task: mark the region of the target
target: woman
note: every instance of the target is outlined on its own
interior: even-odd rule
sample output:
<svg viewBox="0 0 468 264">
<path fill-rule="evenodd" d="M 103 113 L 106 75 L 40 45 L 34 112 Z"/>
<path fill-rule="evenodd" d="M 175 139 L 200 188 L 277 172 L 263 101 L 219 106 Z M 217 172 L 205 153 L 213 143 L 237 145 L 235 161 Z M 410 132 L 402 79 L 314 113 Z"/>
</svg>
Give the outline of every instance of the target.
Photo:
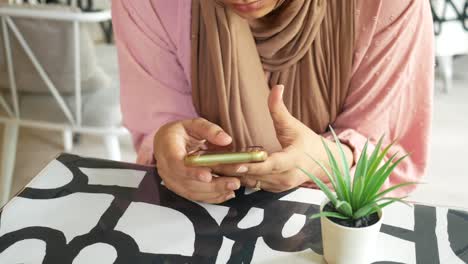
<svg viewBox="0 0 468 264">
<path fill-rule="evenodd" d="M 418 181 L 424 174 L 426 168 L 432 104 L 433 66 L 432 20 L 428 1 L 416 0 L 259 0 L 155 0 L 137 1 L 113 0 L 113 13 L 120 63 L 122 108 L 126 127 L 131 131 L 141 164 L 149 164 L 157 160 L 158 171 L 169 189 L 186 198 L 200 202 L 220 203 L 234 197 L 234 191 L 244 185 L 275 192 L 284 191 L 302 185 L 313 186 L 303 174 L 297 171 L 298 166 L 313 172 L 325 180 L 325 176 L 305 153 L 325 162 L 328 160 L 320 139 L 325 138 L 335 154 L 338 150 L 326 129 L 332 125 L 345 147 L 346 157 L 351 165 L 357 160 L 368 137 L 374 145 L 383 134 L 387 143 L 398 140 L 390 154 L 412 152 L 411 156 L 391 175 L 385 187 L 408 181 Z M 245 164 L 212 168 L 191 168 L 184 166 L 183 159 L 189 150 L 203 143 L 203 139 L 216 146 L 234 146 L 262 145 L 272 153 L 266 162 L 256 164 Z M 413 190 L 409 187 L 393 195 L 401 195 Z M 237 177 L 212 177 L 213 173 Z"/>
</svg>

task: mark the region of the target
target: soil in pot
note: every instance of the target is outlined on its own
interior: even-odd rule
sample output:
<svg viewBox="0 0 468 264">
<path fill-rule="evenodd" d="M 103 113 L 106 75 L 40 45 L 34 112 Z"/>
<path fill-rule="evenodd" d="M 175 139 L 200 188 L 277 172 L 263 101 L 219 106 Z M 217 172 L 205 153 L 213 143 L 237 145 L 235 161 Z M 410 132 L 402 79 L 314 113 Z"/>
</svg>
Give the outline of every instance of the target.
<svg viewBox="0 0 468 264">
<path fill-rule="evenodd" d="M 356 220 L 352 219 L 346 220 L 337 218 L 329 217 L 328 218 L 333 222 L 339 225 L 346 226 L 344 227 L 361 228 L 371 226 L 379 221 L 379 216 L 377 212 L 373 214 Z M 331 202 L 329 202 L 324 206 L 323 211 L 330 212 L 338 212 L 335 208 Z"/>
</svg>

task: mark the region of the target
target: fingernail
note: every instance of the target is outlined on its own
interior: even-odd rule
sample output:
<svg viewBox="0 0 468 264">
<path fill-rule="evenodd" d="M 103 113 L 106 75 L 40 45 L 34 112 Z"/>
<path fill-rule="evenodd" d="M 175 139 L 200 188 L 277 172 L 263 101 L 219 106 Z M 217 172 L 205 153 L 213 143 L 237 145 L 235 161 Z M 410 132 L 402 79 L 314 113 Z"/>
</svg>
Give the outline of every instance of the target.
<svg viewBox="0 0 468 264">
<path fill-rule="evenodd" d="M 278 86 L 280 89 L 280 97 L 283 98 L 284 90 L 285 86 L 284 88 L 284 85 L 278 85 Z"/>
<path fill-rule="evenodd" d="M 218 137 L 222 137 L 230 139 L 231 137 L 225 132 L 221 130 L 222 131 L 218 131 L 217 136 Z"/>
<path fill-rule="evenodd" d="M 231 194 L 226 197 L 228 201 L 229 200 L 232 199 L 236 197 L 235 193 L 233 193 Z"/>
<path fill-rule="evenodd" d="M 236 173 L 244 173 L 248 172 L 248 168 L 245 166 L 241 166 L 237 169 Z"/>
<path fill-rule="evenodd" d="M 231 182 L 227 184 L 227 188 L 230 190 L 236 190 L 240 188 L 240 187 L 237 183 Z"/>
</svg>

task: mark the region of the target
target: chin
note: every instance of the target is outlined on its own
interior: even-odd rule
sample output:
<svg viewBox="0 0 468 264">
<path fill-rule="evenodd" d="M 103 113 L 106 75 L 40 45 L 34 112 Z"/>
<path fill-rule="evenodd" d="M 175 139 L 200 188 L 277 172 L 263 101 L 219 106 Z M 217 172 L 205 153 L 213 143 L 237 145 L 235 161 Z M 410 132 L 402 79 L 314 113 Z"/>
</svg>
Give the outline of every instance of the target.
<svg viewBox="0 0 468 264">
<path fill-rule="evenodd" d="M 248 20 L 257 19 L 264 17 L 274 10 L 278 0 L 255 0 L 257 1 L 243 2 L 224 2 L 227 6 L 240 16 Z M 249 6 L 250 4 L 250 8 L 248 7 L 240 8 L 238 4 L 243 4 Z"/>
<path fill-rule="evenodd" d="M 250 20 L 258 19 L 263 17 L 270 13 L 270 11 L 266 10 L 259 10 L 259 11 L 248 13 L 244 13 L 235 11 L 238 15 L 245 19 Z"/>
</svg>

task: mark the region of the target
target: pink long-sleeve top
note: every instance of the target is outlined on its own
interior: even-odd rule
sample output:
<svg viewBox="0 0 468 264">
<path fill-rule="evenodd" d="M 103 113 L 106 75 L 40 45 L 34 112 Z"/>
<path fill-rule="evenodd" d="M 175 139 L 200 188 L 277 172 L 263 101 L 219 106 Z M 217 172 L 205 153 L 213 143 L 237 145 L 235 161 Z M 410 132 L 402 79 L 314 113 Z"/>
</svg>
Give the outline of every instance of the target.
<svg viewBox="0 0 468 264">
<path fill-rule="evenodd" d="M 428 157 L 428 146 L 431 120 L 434 66 L 433 28 L 429 1 L 419 0 L 358 0 L 355 12 L 357 37 L 349 94 L 345 103 L 344 110 L 333 124 L 341 141 L 351 147 L 357 161 L 367 139 L 373 144 L 385 133 L 386 143 L 397 140 L 397 144 L 391 152 L 413 153 L 395 171 L 385 184 L 384 188 L 407 181 L 418 181 L 425 173 Z M 195 118 L 197 114 L 192 103 L 191 84 L 191 0 L 185 0 L 112 0 L 112 8 L 119 58 L 121 85 L 121 104 L 125 126 L 131 132 L 138 155 L 137 163 L 148 164 L 153 161 L 153 136 L 160 126 L 172 121 Z M 400 195 L 408 193 L 413 187 L 408 187 L 391 194 Z"/>
</svg>

